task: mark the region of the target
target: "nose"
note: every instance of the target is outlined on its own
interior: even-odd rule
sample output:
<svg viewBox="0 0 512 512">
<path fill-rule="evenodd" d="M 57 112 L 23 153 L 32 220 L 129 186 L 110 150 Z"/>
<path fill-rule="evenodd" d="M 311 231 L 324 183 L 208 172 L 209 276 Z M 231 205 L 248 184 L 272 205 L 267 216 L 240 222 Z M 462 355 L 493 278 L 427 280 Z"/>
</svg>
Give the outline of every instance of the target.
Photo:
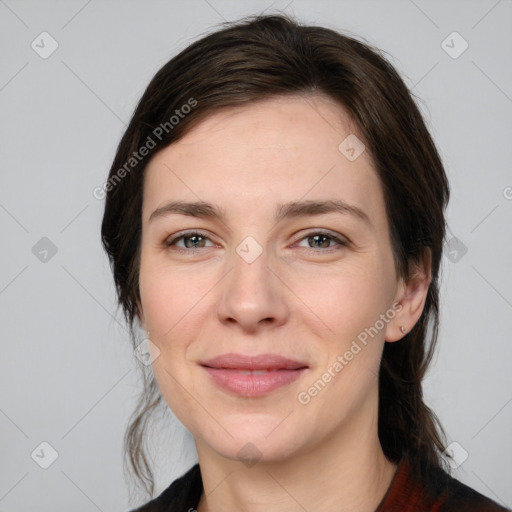
<svg viewBox="0 0 512 512">
<path fill-rule="evenodd" d="M 285 324 L 289 315 L 289 307 L 286 301 L 286 287 L 277 272 L 269 266 L 270 262 L 266 250 L 250 264 L 234 251 L 229 263 L 230 270 L 221 282 L 221 294 L 217 309 L 217 314 L 220 321 L 225 324 L 236 324 L 243 330 L 247 332 L 255 332 L 263 328 L 273 328 Z"/>
</svg>

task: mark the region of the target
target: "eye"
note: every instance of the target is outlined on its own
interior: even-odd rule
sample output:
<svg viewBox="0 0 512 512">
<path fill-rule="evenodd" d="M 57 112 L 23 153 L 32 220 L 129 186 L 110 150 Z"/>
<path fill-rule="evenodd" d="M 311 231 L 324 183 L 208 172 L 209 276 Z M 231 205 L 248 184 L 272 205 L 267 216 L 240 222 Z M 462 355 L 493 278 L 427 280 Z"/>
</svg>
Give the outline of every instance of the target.
<svg viewBox="0 0 512 512">
<path fill-rule="evenodd" d="M 345 239 L 323 231 L 316 231 L 305 235 L 298 239 L 294 246 L 301 247 L 314 252 L 330 252 L 339 248 L 348 246 L 349 242 Z M 181 252 L 190 253 L 209 247 L 214 247 L 215 245 L 205 233 L 198 231 L 192 231 L 190 232 L 182 232 L 170 237 L 164 241 L 165 247 L 172 247 Z M 307 246 L 301 245 L 305 242 Z M 211 245 L 206 245 L 208 241 Z"/>
<path fill-rule="evenodd" d="M 334 249 L 338 246 L 343 246 L 345 247 L 349 245 L 348 241 L 340 237 L 321 231 L 313 232 L 306 235 L 299 239 L 300 242 L 304 241 L 308 244 L 306 246 L 298 244 L 296 245 L 318 252 L 326 252 L 324 251 L 317 251 L 324 249 Z M 334 245 L 330 244 L 334 243 Z"/>
<path fill-rule="evenodd" d="M 189 232 L 187 233 L 182 233 L 175 236 L 167 239 L 163 244 L 167 247 L 174 246 L 178 249 L 187 252 L 191 252 L 187 250 L 194 250 L 204 248 L 209 246 L 206 246 L 206 241 L 211 241 L 205 233 L 199 232 Z M 184 245 L 179 245 L 182 241 Z"/>
</svg>

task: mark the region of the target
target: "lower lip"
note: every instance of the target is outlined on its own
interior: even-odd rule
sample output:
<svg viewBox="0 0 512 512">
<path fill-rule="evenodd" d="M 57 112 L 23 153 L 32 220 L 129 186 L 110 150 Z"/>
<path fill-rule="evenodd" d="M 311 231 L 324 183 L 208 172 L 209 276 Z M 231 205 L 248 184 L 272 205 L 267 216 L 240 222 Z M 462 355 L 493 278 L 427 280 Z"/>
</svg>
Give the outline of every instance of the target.
<svg viewBox="0 0 512 512">
<path fill-rule="evenodd" d="M 257 397 L 266 395 L 279 388 L 292 383 L 298 379 L 304 372 L 307 368 L 292 370 L 279 370 L 268 372 L 264 374 L 245 374 L 241 373 L 237 370 L 223 369 L 204 367 L 218 386 L 237 395 L 245 397 Z"/>
</svg>

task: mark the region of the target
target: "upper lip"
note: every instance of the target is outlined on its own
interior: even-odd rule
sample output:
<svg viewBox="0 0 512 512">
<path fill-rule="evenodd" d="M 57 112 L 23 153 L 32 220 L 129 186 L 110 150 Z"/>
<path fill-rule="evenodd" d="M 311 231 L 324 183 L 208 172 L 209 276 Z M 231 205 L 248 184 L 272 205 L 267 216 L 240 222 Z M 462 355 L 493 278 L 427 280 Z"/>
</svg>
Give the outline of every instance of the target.
<svg viewBox="0 0 512 512">
<path fill-rule="evenodd" d="M 201 365 L 212 368 L 216 368 L 248 370 L 276 370 L 283 369 L 294 370 L 308 367 L 307 364 L 278 355 L 269 353 L 251 356 L 247 356 L 233 353 L 227 353 L 200 363 Z"/>
</svg>

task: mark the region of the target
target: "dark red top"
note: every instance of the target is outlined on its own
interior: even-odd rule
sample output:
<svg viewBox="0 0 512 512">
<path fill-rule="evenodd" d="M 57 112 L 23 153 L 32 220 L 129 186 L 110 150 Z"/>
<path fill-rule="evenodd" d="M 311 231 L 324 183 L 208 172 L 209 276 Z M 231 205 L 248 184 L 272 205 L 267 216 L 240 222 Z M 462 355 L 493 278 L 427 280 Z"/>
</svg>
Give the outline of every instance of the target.
<svg viewBox="0 0 512 512">
<path fill-rule="evenodd" d="M 425 470 L 421 476 L 413 472 L 407 459 L 403 459 L 398 466 L 396 473 L 389 488 L 375 512 L 502 512 L 508 510 L 452 477 L 440 469 Z M 156 498 L 132 512 L 185 512 L 197 508 L 203 489 L 199 464 L 196 464 L 186 473 L 174 482 Z"/>
</svg>

